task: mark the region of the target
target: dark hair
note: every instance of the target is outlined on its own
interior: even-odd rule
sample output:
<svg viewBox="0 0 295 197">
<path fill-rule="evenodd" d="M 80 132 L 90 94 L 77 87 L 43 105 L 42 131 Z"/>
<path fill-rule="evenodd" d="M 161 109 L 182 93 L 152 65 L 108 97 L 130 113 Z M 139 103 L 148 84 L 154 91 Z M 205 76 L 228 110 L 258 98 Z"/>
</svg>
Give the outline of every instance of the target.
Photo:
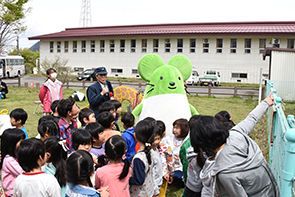
<svg viewBox="0 0 295 197">
<path fill-rule="evenodd" d="M 194 149 L 194 152 L 198 153 L 197 159 L 198 165 L 202 168 L 206 159 L 202 156 L 204 151 L 208 157 L 214 157 L 216 153 L 214 151 L 218 148 L 225 143 L 229 135 L 229 130 L 224 126 L 215 118 L 211 116 L 200 116 L 200 117 L 192 122 L 190 128 L 190 135 L 191 145 Z"/>
<path fill-rule="evenodd" d="M 194 120 L 195 120 L 201 117 L 201 115 L 195 115 L 191 116 L 191 118 L 189 120 L 189 126 L 190 128 L 192 124 Z"/>
<path fill-rule="evenodd" d="M 52 111 L 54 113 L 56 109 L 57 108 L 60 101 L 61 100 L 57 100 L 53 101 L 50 107 L 50 108 Z"/>
<path fill-rule="evenodd" d="M 123 122 L 126 127 L 129 128 L 134 126 L 134 121 L 135 119 L 133 114 L 129 112 L 127 112 L 123 114 L 121 118 L 121 122 Z"/>
<path fill-rule="evenodd" d="M 53 120 L 47 120 L 49 121 L 44 121 L 39 124 L 38 127 L 38 132 L 42 138 L 43 137 L 44 137 L 46 133 L 50 136 L 56 136 L 60 133 L 60 129 L 57 123 Z"/>
<path fill-rule="evenodd" d="M 66 162 L 66 168 L 67 182 L 76 185 L 85 181 L 85 179 L 90 187 L 92 187 L 93 186 L 91 182 L 90 177 L 92 173 L 94 170 L 93 166 L 94 164 L 92 156 L 87 152 L 83 150 L 78 150 L 74 152 L 68 157 L 68 158 Z"/>
<path fill-rule="evenodd" d="M 97 118 L 97 122 L 101 124 L 105 129 L 108 128 L 110 128 L 111 124 L 112 123 L 114 122 L 114 118 L 113 113 L 112 115 L 109 111 L 105 111 L 101 113 L 100 113 Z"/>
<path fill-rule="evenodd" d="M 94 123 L 90 123 L 85 127 L 85 131 L 86 130 L 90 133 L 93 138 L 99 139 L 99 134 L 103 132 L 104 131 L 104 127 L 100 124 L 96 122 Z"/>
<path fill-rule="evenodd" d="M 40 157 L 41 155 L 41 158 L 44 158 L 45 152 L 45 146 L 43 142 L 39 139 L 35 138 L 32 138 L 22 141 L 17 151 L 18 155 L 17 154 L 18 161 L 20 165 L 25 172 L 29 172 L 33 170 L 34 169 L 39 167 L 38 160 Z"/>
<path fill-rule="evenodd" d="M 108 112 L 112 110 L 116 110 L 115 106 L 113 106 L 115 105 L 109 102 L 104 102 L 99 106 L 98 111 L 99 109 L 99 113 L 106 112 L 107 111 Z"/>
<path fill-rule="evenodd" d="M 150 155 L 151 146 L 154 141 L 154 125 L 156 125 L 152 122 L 147 120 L 143 120 L 138 122 L 135 128 L 135 134 L 136 140 L 144 144 L 145 146 L 144 152 L 145 152 L 149 165 L 151 165 L 151 153 Z M 148 144 L 150 145 L 147 145 Z"/>
<path fill-rule="evenodd" d="M 157 121 L 152 117 L 146 117 L 144 120 L 155 123 Z"/>
<path fill-rule="evenodd" d="M 58 112 L 59 116 L 64 117 L 64 119 L 67 115 L 69 111 L 70 113 L 72 110 L 73 105 L 75 104 L 75 100 L 71 98 L 67 98 L 69 99 L 64 99 L 60 100 L 59 104 L 58 105 Z"/>
<path fill-rule="evenodd" d="M 180 118 L 182 119 L 178 119 L 173 122 L 173 126 L 177 125 L 178 126 L 179 126 L 181 131 L 180 138 L 183 138 L 187 136 L 189 132 L 189 121 L 188 123 L 187 119 L 186 119 Z"/>
<path fill-rule="evenodd" d="M 0 169 L 2 169 L 2 165 L 5 157 L 7 155 L 9 155 L 15 158 L 16 158 L 16 145 L 21 139 L 25 139 L 25 134 L 22 130 L 15 128 L 9 128 L 4 131 L 1 138 L 1 151 L 2 159 L 0 163 Z"/>
<path fill-rule="evenodd" d="M 114 105 L 115 109 L 116 110 L 121 107 L 121 105 L 120 101 L 119 101 L 115 99 L 112 100 L 106 101 Z"/>
<path fill-rule="evenodd" d="M 51 70 L 52 71 L 57 72 L 54 68 L 50 68 L 46 70 L 46 74 L 49 75 L 50 75 Z"/>
<path fill-rule="evenodd" d="M 218 112 L 215 116 L 215 118 L 220 122 L 226 127 L 229 129 L 230 129 L 235 126 L 234 122 L 233 122 L 231 117 L 229 113 L 226 111 L 222 111 Z"/>
<path fill-rule="evenodd" d="M 111 159 L 112 160 L 121 160 L 123 155 L 125 154 L 127 146 L 125 140 L 122 136 L 118 135 L 114 135 L 106 141 L 105 146 L 105 151 L 107 158 Z M 129 171 L 130 163 L 129 159 L 127 157 L 125 158 L 124 159 L 124 166 L 119 178 L 121 180 L 127 176 Z"/>
<path fill-rule="evenodd" d="M 43 122 L 52 121 L 50 120 L 55 121 L 53 116 L 49 115 L 45 115 L 47 116 L 41 116 L 38 121 L 38 125 L 39 125 Z"/>
<path fill-rule="evenodd" d="M 92 137 L 88 130 L 81 129 L 77 129 L 72 132 L 72 146 L 74 150 L 78 150 L 79 145 L 90 144 L 92 145 L 93 144 L 92 139 Z"/>
<path fill-rule="evenodd" d="M 50 153 L 51 155 L 47 162 L 52 162 L 53 165 L 56 169 L 56 171 L 54 175 L 58 181 L 59 184 L 62 188 L 62 186 L 66 186 L 66 167 L 67 151 L 64 150 L 62 145 L 58 143 L 63 143 L 57 137 L 53 136 L 46 139 L 44 141 L 46 152 Z"/>
<path fill-rule="evenodd" d="M 156 131 L 155 135 L 159 135 L 161 137 L 165 137 L 163 135 L 166 130 L 165 123 L 163 121 L 159 120 L 157 120 L 156 123 L 157 127 L 158 125 L 157 133 Z"/>
<path fill-rule="evenodd" d="M 16 121 L 21 120 L 21 125 L 24 125 L 26 121 L 28 116 L 26 111 L 24 109 L 20 108 L 15 108 L 17 109 L 12 110 L 10 114 L 10 117 L 14 118 Z"/>
<path fill-rule="evenodd" d="M 83 108 L 79 113 L 79 121 L 81 122 L 82 126 L 85 126 L 86 125 L 83 119 L 86 118 L 88 121 L 89 119 L 89 117 L 93 112 L 94 114 L 93 110 L 92 110 L 89 108 Z"/>
</svg>

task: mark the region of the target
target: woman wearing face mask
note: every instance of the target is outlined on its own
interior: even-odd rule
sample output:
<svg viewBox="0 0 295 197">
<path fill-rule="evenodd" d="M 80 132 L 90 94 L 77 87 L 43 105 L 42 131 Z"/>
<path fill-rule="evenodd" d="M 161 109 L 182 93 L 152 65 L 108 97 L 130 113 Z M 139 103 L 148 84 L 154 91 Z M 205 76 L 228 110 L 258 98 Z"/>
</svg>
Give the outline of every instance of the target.
<svg viewBox="0 0 295 197">
<path fill-rule="evenodd" d="M 46 72 L 48 78 L 45 82 L 41 87 L 39 93 L 39 98 L 43 105 L 43 114 L 46 115 L 52 112 L 50 108 L 51 105 L 53 101 L 63 99 L 62 83 L 58 80 L 56 79 L 57 75 L 56 70 L 53 68 L 49 68 Z"/>
</svg>

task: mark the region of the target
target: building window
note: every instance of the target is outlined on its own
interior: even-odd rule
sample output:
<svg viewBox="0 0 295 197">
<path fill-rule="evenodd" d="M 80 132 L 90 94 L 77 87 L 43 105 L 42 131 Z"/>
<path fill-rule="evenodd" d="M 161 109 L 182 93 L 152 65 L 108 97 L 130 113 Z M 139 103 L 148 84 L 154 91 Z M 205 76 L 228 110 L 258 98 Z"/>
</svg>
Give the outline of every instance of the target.
<svg viewBox="0 0 295 197">
<path fill-rule="evenodd" d="M 77 41 L 73 41 L 73 53 L 76 53 L 77 51 Z"/>
<path fill-rule="evenodd" d="M 123 69 L 112 68 L 111 71 L 111 73 L 117 73 L 122 74 L 123 73 Z"/>
<path fill-rule="evenodd" d="M 105 50 L 105 40 L 100 40 L 100 52 L 104 52 Z"/>
<path fill-rule="evenodd" d="M 81 41 L 81 51 L 82 53 L 86 52 L 86 41 Z"/>
<path fill-rule="evenodd" d="M 183 39 L 177 39 L 177 51 L 178 53 L 182 53 L 183 51 Z"/>
<path fill-rule="evenodd" d="M 125 52 L 125 40 L 120 40 L 120 52 L 123 53 Z"/>
<path fill-rule="evenodd" d="M 64 41 L 64 52 L 67 53 L 68 53 L 68 48 L 69 42 L 68 41 Z"/>
<path fill-rule="evenodd" d="M 203 53 L 209 53 L 209 39 L 205 38 L 204 40 L 203 38 Z"/>
<path fill-rule="evenodd" d="M 131 39 L 131 51 L 132 53 L 136 52 L 136 40 L 135 39 Z"/>
<path fill-rule="evenodd" d="M 138 70 L 136 69 L 132 69 L 132 74 L 138 74 Z"/>
<path fill-rule="evenodd" d="M 290 49 L 294 49 L 294 39 L 287 39 L 287 48 Z"/>
<path fill-rule="evenodd" d="M 91 52 L 94 53 L 95 51 L 95 40 L 91 40 L 90 42 Z"/>
<path fill-rule="evenodd" d="M 54 51 L 54 42 L 52 40 L 50 43 L 50 53 L 53 53 Z"/>
<path fill-rule="evenodd" d="M 165 39 L 165 52 L 170 52 L 171 43 L 170 39 Z"/>
<path fill-rule="evenodd" d="M 222 53 L 223 43 L 223 39 L 216 39 L 216 53 Z"/>
<path fill-rule="evenodd" d="M 266 39 L 259 39 L 259 53 L 263 53 L 266 46 Z"/>
<path fill-rule="evenodd" d="M 153 39 L 153 52 L 158 52 L 159 44 L 159 40 L 157 39 Z"/>
<path fill-rule="evenodd" d="M 191 53 L 195 53 L 196 43 L 196 39 L 190 39 L 190 51 Z"/>
<path fill-rule="evenodd" d="M 144 52 L 147 52 L 147 39 L 142 39 L 142 50 L 140 51 Z"/>
<path fill-rule="evenodd" d="M 232 73 L 232 78 L 246 78 L 247 80 L 247 73 Z"/>
<path fill-rule="evenodd" d="M 244 52 L 248 54 L 251 53 L 251 39 L 247 38 L 245 39 Z"/>
<path fill-rule="evenodd" d="M 233 38 L 234 39 L 230 39 L 230 53 L 236 53 L 237 45 L 237 39 Z"/>
<path fill-rule="evenodd" d="M 115 52 L 115 40 L 111 40 L 109 41 L 110 45 L 110 52 Z"/>
<path fill-rule="evenodd" d="M 61 41 L 57 41 L 57 53 L 60 53 L 61 51 Z"/>
</svg>

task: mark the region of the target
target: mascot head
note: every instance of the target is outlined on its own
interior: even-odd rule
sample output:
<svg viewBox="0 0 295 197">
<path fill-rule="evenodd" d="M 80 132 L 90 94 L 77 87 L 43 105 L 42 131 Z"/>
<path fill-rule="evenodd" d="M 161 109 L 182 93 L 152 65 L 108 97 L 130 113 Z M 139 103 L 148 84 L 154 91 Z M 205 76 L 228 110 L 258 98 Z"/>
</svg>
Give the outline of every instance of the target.
<svg viewBox="0 0 295 197">
<path fill-rule="evenodd" d="M 141 58 L 138 64 L 138 71 L 143 80 L 148 81 L 144 95 L 144 99 L 157 95 L 166 94 L 181 94 L 186 95 L 184 87 L 184 82 L 188 79 L 191 74 L 192 70 L 192 65 L 190 60 L 185 56 L 181 55 L 177 55 L 173 57 L 169 60 L 168 65 L 166 65 L 161 57 L 155 54 L 147 54 Z"/>
</svg>

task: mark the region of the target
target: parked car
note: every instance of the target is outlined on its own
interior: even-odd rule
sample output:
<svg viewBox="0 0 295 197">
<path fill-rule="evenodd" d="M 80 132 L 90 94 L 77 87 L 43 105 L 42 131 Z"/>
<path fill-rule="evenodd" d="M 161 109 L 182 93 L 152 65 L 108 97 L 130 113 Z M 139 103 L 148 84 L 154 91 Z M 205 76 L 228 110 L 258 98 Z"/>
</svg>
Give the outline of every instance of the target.
<svg viewBox="0 0 295 197">
<path fill-rule="evenodd" d="M 199 77 L 199 75 L 195 68 L 193 68 L 192 71 L 191 76 L 186 80 L 186 84 L 189 85 L 198 85 Z"/>
<path fill-rule="evenodd" d="M 96 80 L 95 71 L 94 69 L 88 69 L 84 71 L 80 74 L 78 74 L 77 79 L 80 80 L 85 80 L 83 79 L 92 81 Z"/>
<path fill-rule="evenodd" d="M 218 71 L 214 71 L 210 70 L 205 72 L 205 76 L 201 78 L 199 78 L 199 82 L 200 86 L 210 86 L 208 85 L 215 86 L 213 85 L 218 86 L 219 86 L 220 80 L 219 81 L 220 75 Z"/>
</svg>

